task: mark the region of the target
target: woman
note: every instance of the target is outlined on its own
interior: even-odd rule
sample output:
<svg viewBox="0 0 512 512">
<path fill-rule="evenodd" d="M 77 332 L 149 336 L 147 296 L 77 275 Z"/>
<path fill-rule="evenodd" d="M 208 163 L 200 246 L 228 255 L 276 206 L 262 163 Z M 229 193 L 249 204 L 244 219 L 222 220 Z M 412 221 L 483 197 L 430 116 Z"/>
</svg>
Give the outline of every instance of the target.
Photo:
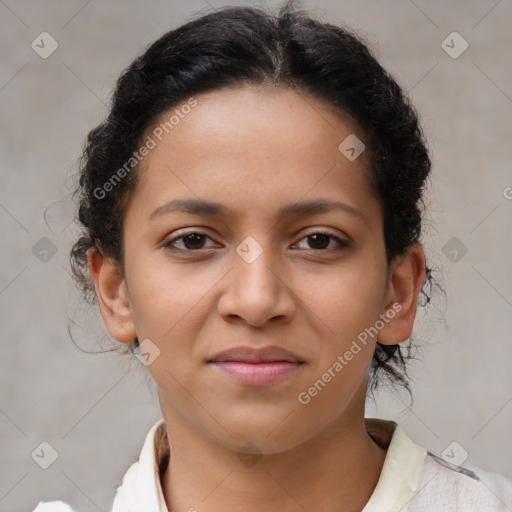
<svg viewBox="0 0 512 512">
<path fill-rule="evenodd" d="M 295 11 L 288 2 L 277 17 L 254 8 L 225 8 L 199 18 L 163 35 L 119 77 L 108 119 L 90 132 L 80 172 L 79 217 L 84 232 L 70 254 L 78 282 L 97 299 L 109 335 L 139 356 L 156 383 L 163 417 L 149 432 L 138 461 L 129 468 L 115 495 L 112 511 L 358 511 L 507 510 L 512 508 L 512 482 L 494 473 L 451 465 L 414 443 L 395 422 L 364 417 L 365 398 L 384 377 L 407 388 L 406 357 L 400 346 L 409 341 L 421 296 L 427 297 L 432 276 L 421 245 L 422 199 L 431 164 L 416 112 L 393 78 L 381 67 L 365 44 L 349 30 L 316 21 Z M 36 507 L 57 507 L 58 501 Z"/>
</svg>

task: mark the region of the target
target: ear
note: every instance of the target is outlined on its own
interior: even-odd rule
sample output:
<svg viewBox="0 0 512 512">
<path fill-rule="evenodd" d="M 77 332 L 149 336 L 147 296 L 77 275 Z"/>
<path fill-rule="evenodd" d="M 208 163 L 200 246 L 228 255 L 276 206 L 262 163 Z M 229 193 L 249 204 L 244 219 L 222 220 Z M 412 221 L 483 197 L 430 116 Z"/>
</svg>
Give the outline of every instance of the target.
<svg viewBox="0 0 512 512">
<path fill-rule="evenodd" d="M 127 286 L 121 268 L 112 258 L 104 257 L 102 253 L 95 247 L 91 247 L 88 251 L 88 264 L 89 270 L 96 292 L 101 313 L 107 329 L 112 337 L 118 341 L 126 343 L 132 341 L 136 336 L 135 327 L 133 321 Z"/>
<path fill-rule="evenodd" d="M 411 334 L 416 313 L 419 294 L 425 278 L 425 258 L 423 248 L 420 243 L 413 243 L 404 254 L 398 256 L 391 262 L 385 299 L 384 315 L 380 315 L 384 320 L 384 326 L 378 333 L 377 339 L 381 344 L 391 345 L 407 340 Z"/>
</svg>

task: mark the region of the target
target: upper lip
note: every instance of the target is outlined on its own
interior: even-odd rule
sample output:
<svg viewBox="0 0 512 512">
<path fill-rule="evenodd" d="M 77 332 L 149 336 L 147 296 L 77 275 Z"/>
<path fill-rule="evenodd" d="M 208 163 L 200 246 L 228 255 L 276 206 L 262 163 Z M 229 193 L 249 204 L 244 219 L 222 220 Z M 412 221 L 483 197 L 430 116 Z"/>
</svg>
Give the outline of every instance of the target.
<svg viewBox="0 0 512 512">
<path fill-rule="evenodd" d="M 298 363 L 304 363 L 301 359 L 291 352 L 280 347 L 276 346 L 266 346 L 257 349 L 249 346 L 240 346 L 218 353 L 207 362 L 224 362 L 228 361 L 254 363 L 271 362 L 282 361 Z"/>
</svg>

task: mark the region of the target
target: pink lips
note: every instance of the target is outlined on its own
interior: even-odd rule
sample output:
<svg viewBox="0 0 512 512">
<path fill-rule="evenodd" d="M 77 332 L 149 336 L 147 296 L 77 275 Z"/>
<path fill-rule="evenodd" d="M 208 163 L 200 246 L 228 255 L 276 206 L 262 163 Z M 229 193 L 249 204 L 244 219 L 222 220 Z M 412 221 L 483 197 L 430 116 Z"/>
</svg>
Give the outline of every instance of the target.
<svg viewBox="0 0 512 512">
<path fill-rule="evenodd" d="M 304 362 L 292 353 L 279 347 L 273 346 L 263 347 L 259 349 L 241 346 L 220 353 L 215 356 L 208 362 L 212 364 L 222 372 L 230 376 L 242 384 L 248 386 L 265 386 L 279 381 L 297 371 Z"/>
</svg>

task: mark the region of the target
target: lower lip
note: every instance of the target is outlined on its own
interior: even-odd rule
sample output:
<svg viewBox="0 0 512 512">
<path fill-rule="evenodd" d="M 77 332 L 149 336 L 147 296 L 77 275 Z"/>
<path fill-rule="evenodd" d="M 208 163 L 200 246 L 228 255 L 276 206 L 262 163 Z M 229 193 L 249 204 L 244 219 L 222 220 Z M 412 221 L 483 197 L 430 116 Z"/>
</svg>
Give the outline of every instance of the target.
<svg viewBox="0 0 512 512">
<path fill-rule="evenodd" d="M 275 383 L 294 373 L 302 365 L 298 363 L 281 361 L 260 363 L 249 363 L 228 361 L 211 363 L 221 371 L 227 374 L 242 384 L 249 386 L 263 386 Z"/>
</svg>

